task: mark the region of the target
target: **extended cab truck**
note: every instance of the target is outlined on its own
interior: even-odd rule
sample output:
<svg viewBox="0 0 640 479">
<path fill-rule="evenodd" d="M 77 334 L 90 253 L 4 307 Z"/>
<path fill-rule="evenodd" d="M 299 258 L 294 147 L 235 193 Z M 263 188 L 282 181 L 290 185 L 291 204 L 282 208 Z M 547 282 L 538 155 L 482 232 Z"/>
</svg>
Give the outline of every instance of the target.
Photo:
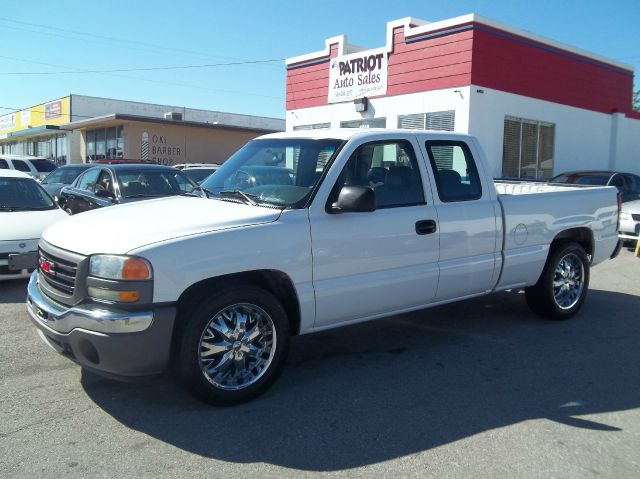
<svg viewBox="0 0 640 479">
<path fill-rule="evenodd" d="M 157 374 L 172 366 L 184 383 L 202 399 L 223 405 L 245 401 L 263 392 L 279 375 L 287 355 L 290 337 L 513 288 L 525 288 L 527 302 L 537 314 L 556 319 L 569 318 L 579 310 L 587 293 L 590 267 L 616 254 L 618 209 L 615 187 L 592 188 L 493 181 L 477 139 L 454 133 L 381 130 L 322 130 L 267 135 L 249 142 L 201 185 L 209 197 L 174 197 L 108 208 L 73 217 L 46 230 L 40 243 L 40 265 L 28 284 L 27 310 L 46 343 L 86 368 L 117 377 Z M 246 171 L 260 171 L 259 181 L 247 181 Z"/>
</svg>

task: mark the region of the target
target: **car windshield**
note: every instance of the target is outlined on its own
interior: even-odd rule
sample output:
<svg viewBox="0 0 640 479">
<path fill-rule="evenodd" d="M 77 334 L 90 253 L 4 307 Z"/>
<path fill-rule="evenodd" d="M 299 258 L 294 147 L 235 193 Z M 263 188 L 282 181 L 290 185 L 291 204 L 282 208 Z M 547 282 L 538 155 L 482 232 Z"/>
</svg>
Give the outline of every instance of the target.
<svg viewBox="0 0 640 479">
<path fill-rule="evenodd" d="M 42 184 L 52 184 L 56 183 L 67 184 L 71 184 L 77 178 L 79 174 L 87 169 L 87 166 L 80 166 L 76 167 L 64 167 L 58 168 L 48 175 L 42 182 Z"/>
<path fill-rule="evenodd" d="M 206 168 L 186 168 L 181 171 L 187 176 L 194 181 L 199 183 L 206 178 L 211 174 L 216 171 L 216 168 Z"/>
<path fill-rule="evenodd" d="M 168 196 L 192 193 L 198 185 L 179 171 L 172 169 L 162 169 L 158 170 L 154 169 L 129 169 L 115 171 L 120 187 L 123 198 L 136 198 L 145 197 Z"/>
<path fill-rule="evenodd" d="M 49 160 L 43 159 L 31 159 L 30 162 L 35 167 L 38 172 L 49 172 L 53 171 L 58 167 L 55 163 Z"/>
<path fill-rule="evenodd" d="M 35 180 L 28 178 L 0 177 L 0 211 L 27 211 L 55 209 L 56 207 L 50 196 L 39 186 Z"/>
<path fill-rule="evenodd" d="M 215 173 L 202 182 L 202 187 L 206 189 L 210 196 L 218 198 L 227 198 L 232 197 L 234 201 L 241 201 L 259 205 L 270 205 L 285 208 L 298 208 L 303 207 L 317 185 L 324 170 L 343 141 L 338 139 L 310 139 L 289 138 L 285 139 L 268 139 L 251 141 L 228 159 Z"/>
</svg>

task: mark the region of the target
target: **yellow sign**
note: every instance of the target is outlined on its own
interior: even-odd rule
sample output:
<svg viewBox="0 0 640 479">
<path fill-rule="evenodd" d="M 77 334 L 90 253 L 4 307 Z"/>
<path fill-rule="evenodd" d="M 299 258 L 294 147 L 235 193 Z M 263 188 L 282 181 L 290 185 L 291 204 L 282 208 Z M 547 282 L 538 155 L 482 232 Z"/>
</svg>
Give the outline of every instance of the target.
<svg viewBox="0 0 640 479">
<path fill-rule="evenodd" d="M 71 113 L 70 109 L 71 105 L 70 96 L 44 103 L 22 110 L 0 116 L 0 134 L 5 134 L 17 131 L 49 125 L 59 125 L 69 123 Z"/>
</svg>

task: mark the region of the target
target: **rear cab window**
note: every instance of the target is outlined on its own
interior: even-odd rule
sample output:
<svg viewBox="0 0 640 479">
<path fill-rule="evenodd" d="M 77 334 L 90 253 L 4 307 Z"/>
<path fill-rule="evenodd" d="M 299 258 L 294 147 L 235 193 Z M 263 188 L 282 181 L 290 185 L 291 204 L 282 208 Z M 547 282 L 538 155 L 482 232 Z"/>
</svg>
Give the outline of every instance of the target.
<svg viewBox="0 0 640 479">
<path fill-rule="evenodd" d="M 482 187 L 476 164 L 470 149 L 465 142 L 453 140 L 431 140 L 426 142 L 426 148 L 436 183 L 438 195 L 442 202 L 472 201 L 482 198 Z"/>
</svg>

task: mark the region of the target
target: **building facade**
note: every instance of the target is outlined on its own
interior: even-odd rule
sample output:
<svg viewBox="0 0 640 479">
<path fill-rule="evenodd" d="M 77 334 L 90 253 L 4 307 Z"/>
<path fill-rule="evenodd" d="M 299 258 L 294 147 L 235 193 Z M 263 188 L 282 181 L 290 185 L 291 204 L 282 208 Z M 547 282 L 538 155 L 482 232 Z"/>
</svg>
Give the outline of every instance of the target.
<svg viewBox="0 0 640 479">
<path fill-rule="evenodd" d="M 449 130 L 473 134 L 478 137 L 487 154 L 494 176 L 546 179 L 564 171 L 583 169 L 614 169 L 640 173 L 640 114 L 632 110 L 634 72 L 631 66 L 532 34 L 474 14 L 432 23 L 409 17 L 387 23 L 385 47 L 368 50 L 349 44 L 345 35 L 326 39 L 324 50 L 287 59 L 287 130 L 336 127 L 370 127 Z"/>
<path fill-rule="evenodd" d="M 285 124 L 283 119 L 261 117 L 180 107 L 118 100 L 78 95 L 70 95 L 16 112 L 0 116 L 0 153 L 27 154 L 49 158 L 60 164 L 86 162 L 105 159 L 142 159 L 168 165 L 182 163 L 221 163 L 247 141 L 262 134 L 284 130 Z"/>
</svg>

